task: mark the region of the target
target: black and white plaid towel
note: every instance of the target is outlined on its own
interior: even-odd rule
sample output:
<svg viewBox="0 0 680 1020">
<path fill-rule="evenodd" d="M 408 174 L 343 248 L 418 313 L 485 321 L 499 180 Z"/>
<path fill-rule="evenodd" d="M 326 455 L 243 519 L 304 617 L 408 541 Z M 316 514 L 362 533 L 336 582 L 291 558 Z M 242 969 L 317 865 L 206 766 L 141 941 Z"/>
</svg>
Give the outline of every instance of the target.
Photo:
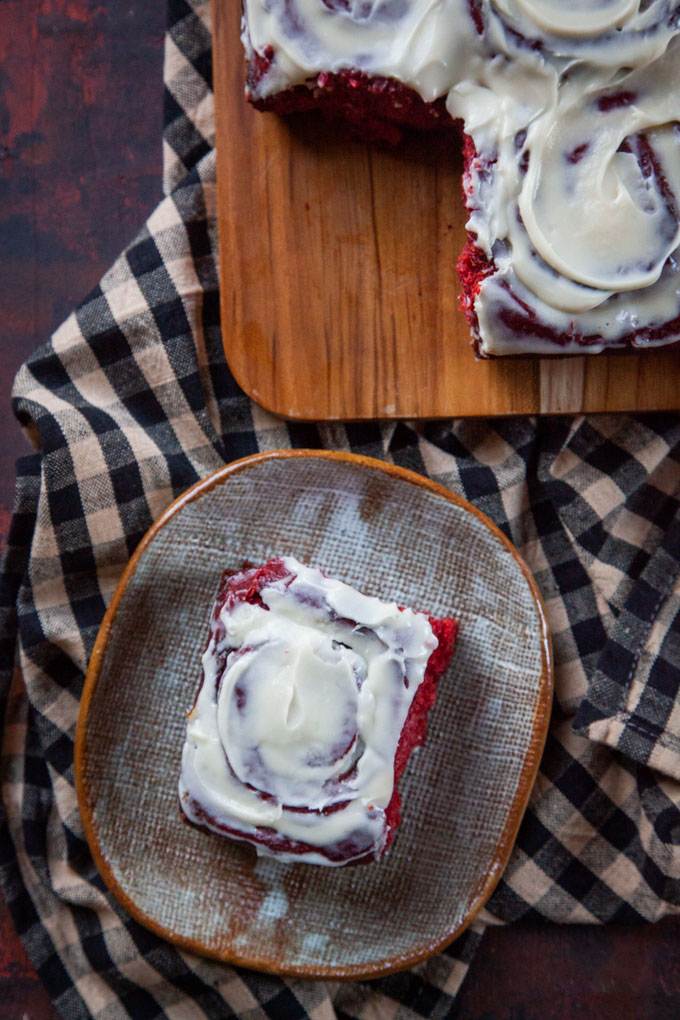
<svg viewBox="0 0 680 1020">
<path fill-rule="evenodd" d="M 414 424 L 309 425 L 285 423 L 254 405 L 239 391 L 223 358 L 218 313 L 209 4 L 203 0 L 171 0 L 166 49 L 165 199 L 93 293 L 19 373 L 15 386 L 16 413 L 40 452 L 19 462 L 17 501 L 3 573 L 3 693 L 8 712 L 3 751 L 2 887 L 31 958 L 64 1017 L 283 1017 L 344 1018 L 442 1016 L 447 1013 L 486 923 L 541 918 L 562 922 L 654 921 L 680 906 L 680 517 L 680 417 L 665 416 L 527 419 Z M 180 491 L 226 462 L 254 451 L 291 446 L 351 449 L 426 473 L 479 506 L 513 539 L 533 571 L 547 604 L 557 666 L 554 714 L 541 770 L 506 873 L 478 924 L 439 956 L 410 972 L 368 983 L 334 984 L 282 980 L 209 962 L 169 947 L 129 918 L 106 892 L 89 855 L 77 809 L 73 769 L 73 738 L 85 669 L 102 616 L 127 559 L 152 521 Z"/>
</svg>

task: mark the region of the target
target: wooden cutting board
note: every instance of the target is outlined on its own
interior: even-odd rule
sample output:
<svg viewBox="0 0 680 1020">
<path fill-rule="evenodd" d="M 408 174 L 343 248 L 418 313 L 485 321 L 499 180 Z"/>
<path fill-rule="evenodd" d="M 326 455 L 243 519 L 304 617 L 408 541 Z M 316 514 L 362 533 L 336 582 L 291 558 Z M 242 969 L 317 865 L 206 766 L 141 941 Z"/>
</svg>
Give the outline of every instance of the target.
<svg viewBox="0 0 680 1020">
<path fill-rule="evenodd" d="M 590 411 L 672 410 L 680 408 L 680 350 L 567 358 L 477 361 L 473 354 L 467 322 L 458 308 L 459 283 L 454 266 L 465 239 L 458 136 L 413 136 L 393 151 L 353 141 L 315 115 L 285 120 L 253 110 L 244 100 L 244 61 L 240 42 L 239 5 L 227 0 L 213 0 L 213 29 L 222 327 L 226 358 L 237 381 L 258 404 L 287 418 L 314 419 L 422 418 Z"/>
</svg>

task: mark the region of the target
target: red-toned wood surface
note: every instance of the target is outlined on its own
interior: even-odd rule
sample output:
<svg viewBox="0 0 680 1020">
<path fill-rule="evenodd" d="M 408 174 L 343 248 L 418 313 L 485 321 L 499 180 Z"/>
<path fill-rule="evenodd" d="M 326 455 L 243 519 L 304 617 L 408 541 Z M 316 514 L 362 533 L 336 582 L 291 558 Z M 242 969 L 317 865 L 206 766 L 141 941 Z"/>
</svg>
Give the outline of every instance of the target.
<svg viewBox="0 0 680 1020">
<path fill-rule="evenodd" d="M 14 458 L 29 449 L 10 411 L 9 392 L 15 369 L 89 290 L 144 219 L 160 195 L 161 129 L 161 52 L 166 0 L 138 0 L 134 5 L 107 0 L 4 0 L 0 5 L 0 330 L 0 541 L 5 539 L 12 505 Z M 599 928 L 540 926 L 493 929 L 487 935 L 450 1016 L 462 1020 L 633 1020 L 675 1020 L 680 1014 L 680 921 L 672 919 L 655 926 Z M 57 1016 L 17 937 L 8 909 L 0 902 L 0 1015 L 7 1020 L 52 1020 Z"/>
</svg>

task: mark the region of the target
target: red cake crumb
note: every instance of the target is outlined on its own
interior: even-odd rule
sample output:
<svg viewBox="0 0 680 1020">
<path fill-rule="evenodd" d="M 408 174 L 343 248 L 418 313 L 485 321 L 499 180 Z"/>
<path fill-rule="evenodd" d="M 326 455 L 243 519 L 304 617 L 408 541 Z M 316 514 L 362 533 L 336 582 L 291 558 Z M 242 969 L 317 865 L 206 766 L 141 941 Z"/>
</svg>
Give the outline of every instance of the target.
<svg viewBox="0 0 680 1020">
<path fill-rule="evenodd" d="M 435 703 L 439 681 L 446 670 L 454 651 L 458 630 L 458 622 L 452 618 L 436 618 L 429 615 L 429 621 L 435 636 L 440 643 L 430 656 L 424 678 L 414 698 L 401 734 L 395 758 L 393 794 L 386 810 L 387 840 L 385 850 L 390 846 L 401 819 L 401 799 L 398 788 L 398 783 L 405 769 L 412 751 L 424 743 L 427 735 L 428 716 Z"/>
<path fill-rule="evenodd" d="M 367 75 L 360 71 L 345 70 L 336 73 L 322 72 L 306 84 L 294 86 L 261 99 L 251 99 L 253 106 L 262 111 L 285 115 L 317 110 L 329 119 L 342 121 L 354 135 L 370 141 L 379 141 L 395 144 L 401 140 L 404 127 L 427 131 L 452 128 L 455 124 L 447 111 L 443 97 L 431 103 L 425 102 L 414 90 L 392 78 Z M 256 85 L 268 67 L 268 63 L 259 57 L 250 62 L 247 79 L 248 95 L 254 94 Z"/>
<path fill-rule="evenodd" d="M 466 242 L 457 262 L 457 270 L 463 289 L 458 304 L 464 313 L 473 333 L 473 337 L 478 338 L 478 319 L 473 305 L 484 279 L 495 271 L 495 266 L 482 249 L 478 247 L 476 234 L 468 231 Z M 462 182 L 463 200 L 469 211 L 474 199 L 474 189 L 471 178 L 473 165 L 479 158 L 473 139 L 468 135 L 463 135 L 463 151 L 464 169 Z"/>
</svg>

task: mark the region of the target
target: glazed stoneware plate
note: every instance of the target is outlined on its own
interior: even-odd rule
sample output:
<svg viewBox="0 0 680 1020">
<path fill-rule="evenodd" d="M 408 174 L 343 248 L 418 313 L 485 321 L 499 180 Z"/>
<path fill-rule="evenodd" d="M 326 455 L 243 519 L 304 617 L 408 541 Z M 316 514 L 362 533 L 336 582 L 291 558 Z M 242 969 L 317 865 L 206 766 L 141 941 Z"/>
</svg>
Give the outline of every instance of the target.
<svg viewBox="0 0 680 1020">
<path fill-rule="evenodd" d="M 171 942 L 214 958 L 276 973 L 333 978 L 377 976 L 421 961 L 459 935 L 489 897 L 507 861 L 536 774 L 549 720 L 552 690 L 551 652 L 544 611 L 530 572 L 501 532 L 473 507 L 425 478 L 388 464 L 343 453 L 279 451 L 238 461 L 192 487 L 163 514 L 141 543 L 120 582 L 99 633 L 86 680 L 76 738 L 76 777 L 79 803 L 90 847 L 107 886 L 136 919 Z M 252 849 L 188 826 L 180 817 L 177 786 L 186 719 L 199 683 L 210 611 L 222 571 L 289 553 L 371 594 L 460 620 L 460 640 L 431 714 L 427 744 L 412 757 L 402 781 L 403 821 L 388 855 L 380 863 L 336 869 L 258 858 Z"/>
</svg>

